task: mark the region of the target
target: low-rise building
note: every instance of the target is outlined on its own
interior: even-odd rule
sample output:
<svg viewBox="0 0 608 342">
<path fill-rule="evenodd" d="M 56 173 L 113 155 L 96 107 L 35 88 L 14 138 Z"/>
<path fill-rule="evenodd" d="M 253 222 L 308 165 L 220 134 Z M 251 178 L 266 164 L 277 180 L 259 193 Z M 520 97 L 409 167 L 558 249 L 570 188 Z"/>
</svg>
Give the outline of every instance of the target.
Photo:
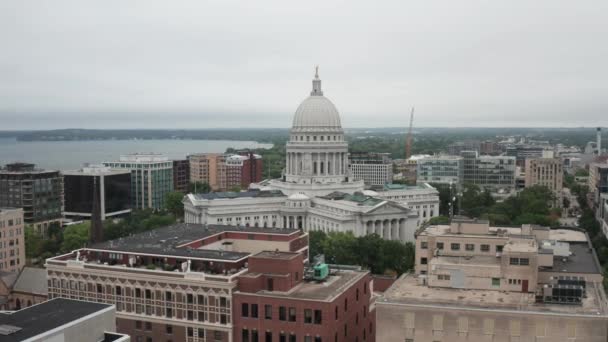
<svg viewBox="0 0 608 342">
<path fill-rule="evenodd" d="M 563 203 L 563 198 L 562 194 L 563 184 L 563 165 L 561 159 L 555 158 L 531 158 L 526 160 L 525 175 L 525 187 L 529 187 L 537 185 L 545 186 L 553 193 L 554 197 L 553 206 L 562 208 Z"/>
<path fill-rule="evenodd" d="M 131 171 L 122 169 L 112 169 L 109 167 L 101 165 L 87 165 L 81 169 L 77 170 L 63 172 L 64 182 L 64 205 L 63 214 L 66 218 L 70 218 L 75 220 L 86 219 L 90 219 L 92 215 L 94 203 L 95 193 L 97 193 L 100 207 L 102 220 L 111 217 L 124 215 L 131 212 L 132 203 L 131 198 L 132 196 Z"/>
<path fill-rule="evenodd" d="M 113 305 L 58 298 L 33 306 L 13 312 L 6 312 L 0 315 L 0 340 L 7 342 L 29 341 L 36 342 L 50 341 L 55 342 L 130 342 L 130 336 L 116 333 L 115 309 Z"/>
<path fill-rule="evenodd" d="M 47 259 L 46 266 L 48 273 L 48 290 L 50 298 L 72 298 L 116 305 L 117 331 L 131 335 L 136 341 L 165 340 L 197 342 L 202 341 L 235 341 L 233 329 L 239 316 L 234 315 L 233 298 L 240 276 L 248 272 L 248 260 L 250 256 L 266 250 L 300 253 L 305 262 L 308 258 L 308 235 L 298 230 L 261 228 L 249 229 L 232 226 L 189 224 L 177 224 L 171 226 L 101 243 L 63 255 Z"/>
<path fill-rule="evenodd" d="M 375 312 L 373 304 L 373 281 L 368 271 L 363 271 L 355 267 L 326 265 L 322 261 L 311 265 L 306 270 L 303 266 L 303 254 L 288 252 L 264 251 L 249 258 L 249 271 L 238 278 L 238 288 L 233 295 L 236 319 L 234 328 L 236 342 L 279 341 L 291 342 L 354 341 L 375 341 Z"/>
<path fill-rule="evenodd" d="M 352 174 L 355 180 L 363 180 L 366 186 L 381 185 L 392 183 L 393 179 L 393 167 L 391 158 L 389 153 L 354 152 L 349 155 L 350 162 L 349 166 Z"/>
<path fill-rule="evenodd" d="M 24 211 L 20 208 L 4 208 L 0 207 L 0 271 L 11 272 L 19 272 L 25 264 L 25 243 L 24 220 Z"/>
<path fill-rule="evenodd" d="M 28 267 L 24 267 L 20 272 L 8 272 L 0 271 L 0 310 L 18 310 L 46 301 L 48 297 L 46 274 L 46 270 L 38 268 Z"/>
<path fill-rule="evenodd" d="M 588 237 L 582 230 L 556 229 L 527 225 L 520 227 L 491 227 L 487 221 L 456 218 L 449 225 L 429 226 L 417 235 L 415 273 L 401 276 L 376 303 L 378 324 L 376 337 L 378 341 L 498 341 L 605 341 L 608 337 L 608 313 L 603 285 L 602 270 Z"/>
</svg>

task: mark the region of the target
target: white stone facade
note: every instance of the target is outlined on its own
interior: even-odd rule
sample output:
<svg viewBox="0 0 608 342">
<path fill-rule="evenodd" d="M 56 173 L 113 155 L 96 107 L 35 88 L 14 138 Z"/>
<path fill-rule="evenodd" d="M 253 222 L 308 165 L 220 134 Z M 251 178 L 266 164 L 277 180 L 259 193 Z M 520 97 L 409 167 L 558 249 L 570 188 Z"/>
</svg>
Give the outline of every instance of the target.
<svg viewBox="0 0 608 342">
<path fill-rule="evenodd" d="M 429 186 L 422 186 L 377 192 L 364 191 L 364 181 L 354 181 L 349 168 L 348 144 L 345 140 L 338 111 L 331 101 L 323 96 L 318 72 L 313 81 L 313 89 L 310 96 L 302 102 L 296 111 L 286 148 L 286 165 L 282 178 L 251 185 L 250 191 L 238 193 L 189 194 L 184 200 L 185 223 L 224 224 L 251 227 L 271 227 L 298 228 L 305 231 L 316 230 L 327 232 L 338 232 L 351 231 L 356 236 L 375 233 L 386 239 L 405 241 L 414 241 L 414 232 L 422 222 L 439 213 L 439 200 L 437 191 Z"/>
</svg>

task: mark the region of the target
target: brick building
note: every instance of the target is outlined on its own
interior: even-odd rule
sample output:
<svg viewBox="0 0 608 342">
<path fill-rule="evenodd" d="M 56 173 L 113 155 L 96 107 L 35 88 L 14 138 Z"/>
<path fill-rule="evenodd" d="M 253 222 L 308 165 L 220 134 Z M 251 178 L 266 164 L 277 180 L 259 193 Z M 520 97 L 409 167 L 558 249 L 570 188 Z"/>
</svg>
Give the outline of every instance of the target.
<svg viewBox="0 0 608 342">
<path fill-rule="evenodd" d="M 226 191 L 236 187 L 247 189 L 251 183 L 262 181 L 262 171 L 263 165 L 261 156 L 248 151 L 245 151 L 238 154 L 220 154 L 214 153 L 194 154 L 187 157 L 190 163 L 190 181 L 208 183 L 214 191 Z"/>
<path fill-rule="evenodd" d="M 309 279 L 304 271 L 302 254 L 290 252 L 264 251 L 249 258 L 249 271 L 238 278 L 238 290 L 233 294 L 235 316 L 234 331 L 235 341 L 240 342 L 318 342 L 329 341 L 352 342 L 375 341 L 375 311 L 372 307 L 372 279 L 368 271 L 362 271 L 352 268 L 348 269 L 343 266 L 338 270 L 331 272 L 327 278 L 322 280 Z"/>
<path fill-rule="evenodd" d="M 15 272 L 19 272 L 25 264 L 25 244 L 24 221 L 24 211 L 20 208 L 0 208 L 0 271 Z"/>
<path fill-rule="evenodd" d="M 48 285 L 49 298 L 68 298 L 112 304 L 116 305 L 117 328 L 119 332 L 131 335 L 134 341 L 234 341 L 233 328 L 237 323 L 238 317 L 234 315 L 233 298 L 240 276 L 248 272 L 247 263 L 250 256 L 265 250 L 276 250 L 301 254 L 300 262 L 306 261 L 308 253 L 308 235 L 298 230 L 280 229 L 247 229 L 228 226 L 189 224 L 177 224 L 168 227 L 98 244 L 63 255 L 47 259 Z"/>
</svg>

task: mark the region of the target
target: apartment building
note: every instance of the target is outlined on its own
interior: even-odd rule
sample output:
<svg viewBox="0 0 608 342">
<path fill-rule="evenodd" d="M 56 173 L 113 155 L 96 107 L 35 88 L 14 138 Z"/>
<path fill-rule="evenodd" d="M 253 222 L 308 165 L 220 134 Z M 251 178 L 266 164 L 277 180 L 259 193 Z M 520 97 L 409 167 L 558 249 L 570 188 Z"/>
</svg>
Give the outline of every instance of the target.
<svg viewBox="0 0 608 342">
<path fill-rule="evenodd" d="M 23 163 L 7 164 L 3 169 L 0 169 L 0 207 L 4 207 L 23 208 L 24 222 L 30 224 L 40 232 L 45 234 L 50 224 L 54 223 L 61 224 L 62 213 L 63 191 L 62 177 L 58 171 L 36 169 L 35 164 Z"/>
<path fill-rule="evenodd" d="M 545 186 L 551 190 L 554 196 L 554 207 L 562 207 L 563 203 L 563 197 L 562 193 L 563 185 L 563 164 L 561 159 L 555 158 L 532 158 L 526 159 L 525 174 L 525 187 L 530 187 L 536 185 L 540 185 Z"/>
<path fill-rule="evenodd" d="M 104 162 L 103 165 L 115 169 L 125 169 L 131 171 L 131 200 L 133 209 L 143 209 L 148 208 L 157 209 L 163 209 L 165 205 L 165 198 L 168 193 L 173 191 L 173 162 L 163 155 L 152 153 L 136 153 L 120 156 L 119 161 L 113 162 Z"/>
<path fill-rule="evenodd" d="M 19 272 L 24 266 L 26 261 L 25 254 L 24 211 L 20 208 L 0 208 L 0 271 L 7 272 Z"/>
<path fill-rule="evenodd" d="M 529 225 L 518 227 L 491 227 L 487 221 L 456 218 L 449 225 L 429 226 L 417 235 L 415 273 L 404 275 L 393 284 L 376 303 L 378 325 L 376 337 L 378 341 L 414 341 L 418 342 L 449 341 L 605 341 L 608 337 L 608 313 L 603 285 L 602 270 L 588 237 L 583 231 L 566 229 L 553 229 Z"/>
<path fill-rule="evenodd" d="M 349 154 L 350 160 L 349 166 L 351 173 L 355 180 L 363 180 L 366 186 L 382 185 L 392 183 L 393 179 L 393 167 L 391 158 L 389 153 L 354 152 Z"/>
<path fill-rule="evenodd" d="M 116 306 L 117 332 L 128 334 L 136 341 L 235 341 L 233 329 L 239 316 L 234 315 L 234 294 L 237 289 L 239 276 L 248 272 L 248 259 L 253 255 L 265 250 L 299 253 L 307 261 L 308 249 L 308 235 L 297 230 L 260 228 L 250 229 L 229 226 L 190 224 L 178 224 L 98 244 L 47 260 L 49 298 L 68 298 L 112 304 Z"/>
<path fill-rule="evenodd" d="M 244 150 L 241 154 L 223 154 L 213 153 L 195 154 L 188 156 L 190 167 L 190 181 L 208 183 L 214 191 L 227 191 L 236 187 L 247 189 L 251 183 L 262 181 L 262 173 L 263 165 L 261 156 Z"/>
<path fill-rule="evenodd" d="M 236 319 L 234 329 L 236 342 L 276 341 L 281 342 L 320 342 L 327 341 L 352 342 L 375 341 L 375 311 L 373 305 L 373 282 L 369 271 L 361 271 L 358 267 L 332 266 L 320 261 L 306 271 L 303 266 L 304 254 L 291 252 L 263 251 L 249 258 L 249 271 L 238 278 L 238 289 L 233 296 Z"/>
</svg>

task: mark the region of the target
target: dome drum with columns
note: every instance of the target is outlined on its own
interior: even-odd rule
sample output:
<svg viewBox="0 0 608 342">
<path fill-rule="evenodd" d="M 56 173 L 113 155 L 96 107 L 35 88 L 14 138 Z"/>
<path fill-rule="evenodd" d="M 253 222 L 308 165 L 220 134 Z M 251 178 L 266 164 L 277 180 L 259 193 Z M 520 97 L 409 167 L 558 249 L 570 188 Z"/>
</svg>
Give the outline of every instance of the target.
<svg viewBox="0 0 608 342">
<path fill-rule="evenodd" d="M 345 140 L 339 113 L 333 103 L 323 95 L 317 67 L 311 93 L 299 106 L 294 115 L 289 141 L 286 145 L 286 163 L 282 178 L 250 185 L 250 191 L 241 193 L 235 198 L 210 194 L 189 194 L 184 201 L 185 223 L 234 224 L 246 226 L 296 228 L 306 231 L 319 230 L 326 232 L 349 231 L 358 236 L 375 233 L 386 239 L 405 241 L 414 241 L 414 233 L 419 225 L 439 213 L 439 194 L 433 187 L 375 192 L 364 189 L 364 181 L 354 181 L 349 170 L 348 144 Z"/>
</svg>

